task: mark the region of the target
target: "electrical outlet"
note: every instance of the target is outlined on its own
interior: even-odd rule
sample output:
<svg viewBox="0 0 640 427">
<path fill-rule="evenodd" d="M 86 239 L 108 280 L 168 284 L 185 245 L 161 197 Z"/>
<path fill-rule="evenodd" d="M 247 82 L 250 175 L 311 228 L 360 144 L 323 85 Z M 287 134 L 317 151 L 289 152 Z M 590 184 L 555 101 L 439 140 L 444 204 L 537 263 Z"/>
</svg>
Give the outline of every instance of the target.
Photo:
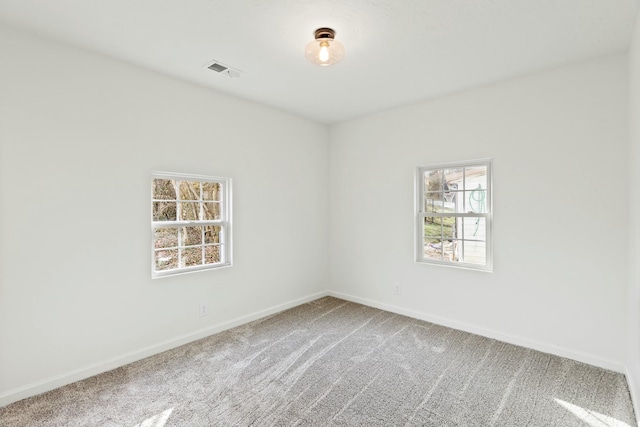
<svg viewBox="0 0 640 427">
<path fill-rule="evenodd" d="M 208 314 L 208 303 L 204 302 L 199 304 L 199 316 L 202 317 L 207 316 Z"/>
<path fill-rule="evenodd" d="M 401 286 L 399 282 L 394 282 L 393 285 L 393 293 L 396 295 L 401 295 Z"/>
</svg>

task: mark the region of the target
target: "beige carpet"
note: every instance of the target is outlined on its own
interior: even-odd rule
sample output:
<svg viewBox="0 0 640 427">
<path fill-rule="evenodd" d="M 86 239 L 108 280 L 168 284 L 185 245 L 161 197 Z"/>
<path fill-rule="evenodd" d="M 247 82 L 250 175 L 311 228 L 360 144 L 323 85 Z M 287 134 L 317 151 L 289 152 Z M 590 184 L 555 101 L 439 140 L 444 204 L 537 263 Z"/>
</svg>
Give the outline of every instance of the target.
<svg viewBox="0 0 640 427">
<path fill-rule="evenodd" d="M 0 426 L 21 426 L 296 426 L 594 426 L 620 427 L 635 426 L 627 385 L 623 375 L 569 360 L 333 298 L 327 297 L 109 372 L 0 409 Z"/>
</svg>

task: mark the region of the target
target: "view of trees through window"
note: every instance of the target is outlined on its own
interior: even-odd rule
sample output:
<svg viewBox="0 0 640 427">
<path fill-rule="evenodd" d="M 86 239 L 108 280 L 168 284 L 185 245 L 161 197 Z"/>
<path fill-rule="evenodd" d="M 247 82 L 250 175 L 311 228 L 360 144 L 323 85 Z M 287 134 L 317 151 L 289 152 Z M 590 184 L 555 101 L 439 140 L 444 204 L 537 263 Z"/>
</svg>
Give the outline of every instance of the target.
<svg viewBox="0 0 640 427">
<path fill-rule="evenodd" d="M 218 264 L 224 260 L 221 248 L 224 243 L 224 233 L 222 183 L 218 182 L 154 178 L 152 182 L 152 201 L 154 244 L 154 271 L 172 270 L 198 266 Z"/>
</svg>

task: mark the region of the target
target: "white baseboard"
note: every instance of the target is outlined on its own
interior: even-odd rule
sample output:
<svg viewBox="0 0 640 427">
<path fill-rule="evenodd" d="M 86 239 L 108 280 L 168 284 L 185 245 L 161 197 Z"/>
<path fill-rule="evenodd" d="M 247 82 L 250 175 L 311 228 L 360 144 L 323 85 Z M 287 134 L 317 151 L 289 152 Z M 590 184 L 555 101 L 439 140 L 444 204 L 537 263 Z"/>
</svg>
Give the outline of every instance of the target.
<svg viewBox="0 0 640 427">
<path fill-rule="evenodd" d="M 0 395 L 0 408 L 23 399 L 52 390 L 59 387 L 97 375 L 154 355 L 206 337 L 288 309 L 328 295 L 328 292 L 322 292 L 297 299 L 224 322 L 132 352 L 107 360 L 103 361 L 36 382 L 11 390 Z"/>
<path fill-rule="evenodd" d="M 397 306 L 376 301 L 330 290 L 327 294 L 334 297 L 365 305 L 387 311 L 430 322 L 436 324 L 460 330 L 504 342 L 575 360 L 581 362 L 620 373 L 625 373 L 625 367 L 623 364 L 584 353 L 575 351 L 550 344 L 536 341 L 521 337 L 502 333 L 497 331 L 486 329 L 473 325 Z"/>
</svg>

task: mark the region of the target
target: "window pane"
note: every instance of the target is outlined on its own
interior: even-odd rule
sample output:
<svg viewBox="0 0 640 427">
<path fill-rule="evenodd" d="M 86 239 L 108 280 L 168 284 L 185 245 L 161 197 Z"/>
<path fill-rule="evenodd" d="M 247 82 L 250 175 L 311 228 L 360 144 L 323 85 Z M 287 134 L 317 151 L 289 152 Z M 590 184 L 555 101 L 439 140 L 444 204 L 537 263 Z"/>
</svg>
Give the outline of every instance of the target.
<svg viewBox="0 0 640 427">
<path fill-rule="evenodd" d="M 464 168 L 452 168 L 443 170 L 444 179 L 443 184 L 443 201 L 447 203 L 445 212 L 461 212 L 463 208 L 461 196 L 457 193 L 463 189 Z"/>
<path fill-rule="evenodd" d="M 220 210 L 220 202 L 203 202 L 203 210 L 204 220 L 217 220 L 221 219 Z"/>
<path fill-rule="evenodd" d="M 167 179 L 153 179 L 152 186 L 154 199 L 169 200 L 176 200 L 175 185 L 175 181 Z"/>
<path fill-rule="evenodd" d="M 153 202 L 153 221 L 176 221 L 176 202 Z"/>
<path fill-rule="evenodd" d="M 424 257 L 429 259 L 442 260 L 442 244 L 440 239 L 425 238 L 424 245 Z"/>
<path fill-rule="evenodd" d="M 154 248 L 163 248 L 178 247 L 178 228 L 156 228 L 154 231 Z"/>
<path fill-rule="evenodd" d="M 467 263 L 483 265 L 486 264 L 486 242 L 482 241 L 464 241 L 464 262 Z"/>
<path fill-rule="evenodd" d="M 427 258 L 443 260 L 454 260 L 456 257 L 454 253 L 458 245 L 452 242 L 456 237 L 456 217 L 426 217 L 424 223 L 424 256 Z"/>
<path fill-rule="evenodd" d="M 189 227 L 181 227 L 181 236 L 182 242 L 181 246 L 185 246 L 202 245 L 202 226 L 191 226 Z"/>
<path fill-rule="evenodd" d="M 458 253 L 460 244 L 458 240 L 444 240 L 428 239 L 425 243 L 424 254 L 426 258 L 449 261 L 458 261 L 459 257 Z"/>
<path fill-rule="evenodd" d="M 444 178 L 443 185 L 443 189 L 445 192 L 454 191 L 458 189 L 462 189 L 463 187 L 464 168 L 452 168 L 443 170 Z"/>
<path fill-rule="evenodd" d="M 462 196 L 460 195 L 458 191 L 448 191 L 443 194 L 443 201 L 445 208 L 446 206 L 445 212 L 458 212 L 457 206 L 459 201 Z"/>
<path fill-rule="evenodd" d="M 209 246 L 205 247 L 205 264 L 212 264 L 220 262 L 220 247 L 216 245 L 217 246 Z"/>
<path fill-rule="evenodd" d="M 204 243 L 207 244 L 220 243 L 220 237 L 221 227 L 219 226 L 205 226 Z"/>
<path fill-rule="evenodd" d="M 180 219 L 183 220 L 199 220 L 199 211 L 200 207 L 198 202 L 184 202 L 180 203 L 181 208 Z"/>
<path fill-rule="evenodd" d="M 195 248 L 190 248 L 182 249 L 182 262 L 185 267 L 193 266 L 202 264 L 202 247 Z"/>
<path fill-rule="evenodd" d="M 180 200 L 200 200 L 200 182 L 194 181 L 180 181 Z"/>
<path fill-rule="evenodd" d="M 465 168 L 465 190 L 472 190 L 476 189 L 479 185 L 486 190 L 487 186 L 487 166 L 473 166 Z"/>
<path fill-rule="evenodd" d="M 442 225 L 439 218 L 431 217 L 425 217 L 424 222 L 424 235 L 425 241 L 429 238 L 435 237 L 439 239 L 442 237 L 443 233 Z"/>
<path fill-rule="evenodd" d="M 440 212 L 442 211 L 441 207 L 442 203 L 440 193 L 427 193 L 425 200 L 425 212 L 429 213 L 432 212 Z"/>
<path fill-rule="evenodd" d="M 451 193 L 441 194 L 435 193 L 427 193 L 425 200 L 425 213 L 431 213 L 435 212 L 440 213 L 453 213 L 458 212 L 458 204 L 457 202 L 459 195 L 455 192 Z"/>
<path fill-rule="evenodd" d="M 455 217 L 426 217 L 424 225 L 425 230 L 425 237 L 431 237 L 435 236 L 445 238 L 452 238 L 456 237 Z"/>
<path fill-rule="evenodd" d="M 475 189 L 465 192 L 465 194 L 467 205 L 467 212 L 480 213 L 486 213 L 487 211 L 486 189 L 482 187 L 478 184 L 478 185 Z"/>
<path fill-rule="evenodd" d="M 458 261 L 459 257 L 459 253 L 458 253 L 460 245 L 459 241 L 455 240 L 426 239 L 424 247 L 424 257 L 429 259 L 451 261 Z"/>
<path fill-rule="evenodd" d="M 155 268 L 157 271 L 173 269 L 178 267 L 178 249 L 172 250 L 161 250 L 155 252 Z"/>
<path fill-rule="evenodd" d="M 443 183 L 444 181 L 443 174 L 443 170 L 439 169 L 435 170 L 426 171 L 424 175 L 425 183 L 425 191 L 432 192 L 444 192 L 444 187 Z"/>
<path fill-rule="evenodd" d="M 463 219 L 459 220 L 464 228 L 464 234 L 460 233 L 460 237 L 462 237 L 466 240 L 479 240 L 486 241 L 486 218 L 470 218 L 468 217 Z"/>
<path fill-rule="evenodd" d="M 210 201 L 220 201 L 220 193 L 221 187 L 220 183 L 210 182 L 202 182 L 203 195 L 202 199 Z"/>
</svg>

